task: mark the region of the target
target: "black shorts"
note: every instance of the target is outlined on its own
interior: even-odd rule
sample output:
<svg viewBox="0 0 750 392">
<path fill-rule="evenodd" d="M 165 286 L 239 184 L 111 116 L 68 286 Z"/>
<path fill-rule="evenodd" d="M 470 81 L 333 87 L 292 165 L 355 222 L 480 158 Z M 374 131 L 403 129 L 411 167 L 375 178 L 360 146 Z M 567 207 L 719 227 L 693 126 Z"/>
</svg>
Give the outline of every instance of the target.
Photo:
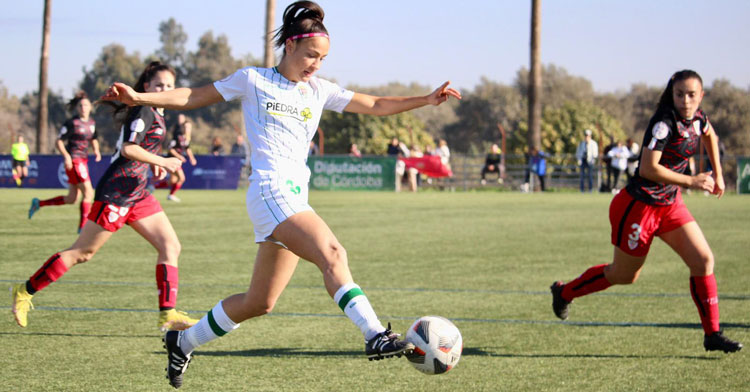
<svg viewBox="0 0 750 392">
<path fill-rule="evenodd" d="M 24 160 L 22 161 L 13 159 L 13 167 L 22 166 L 20 167 L 25 167 L 26 165 L 26 161 Z"/>
</svg>

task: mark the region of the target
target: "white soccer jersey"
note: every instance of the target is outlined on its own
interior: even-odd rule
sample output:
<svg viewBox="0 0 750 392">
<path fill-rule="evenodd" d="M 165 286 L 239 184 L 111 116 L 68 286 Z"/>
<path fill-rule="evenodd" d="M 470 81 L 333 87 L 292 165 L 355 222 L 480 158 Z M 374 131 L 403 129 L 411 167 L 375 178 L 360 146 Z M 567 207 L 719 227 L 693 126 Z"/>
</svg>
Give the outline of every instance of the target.
<svg viewBox="0 0 750 392">
<path fill-rule="evenodd" d="M 225 100 L 241 99 L 247 135 L 251 148 L 251 158 L 252 172 L 250 179 L 265 179 L 278 176 L 295 178 L 305 183 L 309 180 L 310 172 L 306 164 L 309 145 L 318 127 L 323 109 L 341 112 L 353 97 L 354 92 L 341 88 L 336 84 L 313 76 L 308 83 L 288 81 L 276 68 L 264 68 L 248 67 L 239 70 L 225 79 L 215 82 L 214 86 Z"/>
</svg>

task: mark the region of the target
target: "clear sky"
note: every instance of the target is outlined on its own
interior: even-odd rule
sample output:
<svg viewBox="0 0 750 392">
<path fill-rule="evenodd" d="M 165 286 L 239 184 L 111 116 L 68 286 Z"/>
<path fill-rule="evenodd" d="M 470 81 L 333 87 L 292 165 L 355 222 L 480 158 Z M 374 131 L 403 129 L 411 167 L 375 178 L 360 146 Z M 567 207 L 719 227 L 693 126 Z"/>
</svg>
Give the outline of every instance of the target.
<svg viewBox="0 0 750 392">
<path fill-rule="evenodd" d="M 325 24 L 331 34 L 331 50 L 320 73 L 343 84 L 378 85 L 393 81 L 434 85 L 450 79 L 457 88 L 472 90 L 483 77 L 511 84 L 518 69 L 529 64 L 530 0 L 377 0 L 319 0 L 326 13 Z M 708 85 L 716 78 L 723 78 L 742 88 L 750 88 L 750 0 L 542 0 L 542 61 L 565 67 L 570 73 L 590 79 L 598 92 L 626 89 L 638 82 L 662 86 L 674 71 L 688 67 L 701 73 Z M 160 47 L 158 24 L 173 16 L 188 33 L 187 50 L 196 50 L 198 37 L 207 31 L 227 35 L 235 58 L 248 54 L 261 59 L 265 0 L 132 0 L 126 1 L 54 0 L 52 6 L 51 46 L 49 86 L 69 98 L 82 76 L 82 69 L 92 65 L 104 45 L 118 43 L 145 56 Z M 43 0 L 0 0 L 0 78 L 11 94 L 20 95 L 37 89 L 42 26 Z M 289 1 L 277 0 L 277 26 Z"/>
</svg>

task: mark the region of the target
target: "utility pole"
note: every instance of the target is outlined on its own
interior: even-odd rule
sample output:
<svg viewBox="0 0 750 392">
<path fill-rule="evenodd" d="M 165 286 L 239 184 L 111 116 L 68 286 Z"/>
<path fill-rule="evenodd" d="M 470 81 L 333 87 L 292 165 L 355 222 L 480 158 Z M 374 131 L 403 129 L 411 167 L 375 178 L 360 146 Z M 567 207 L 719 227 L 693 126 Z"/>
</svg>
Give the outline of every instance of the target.
<svg viewBox="0 0 750 392">
<path fill-rule="evenodd" d="M 265 25 L 266 31 L 265 40 L 264 63 L 264 67 L 269 68 L 275 66 L 274 46 L 273 39 L 275 12 L 275 0 L 266 0 L 266 18 Z"/>
<path fill-rule="evenodd" d="M 528 122 L 529 126 L 527 140 L 529 149 L 534 148 L 541 150 L 541 106 L 540 97 L 542 81 L 541 68 L 541 46 L 540 41 L 541 37 L 541 0 L 532 0 L 531 25 L 530 63 L 528 99 L 529 104 L 528 111 Z"/>
<path fill-rule="evenodd" d="M 51 22 L 51 0 L 45 0 L 43 28 L 43 34 L 40 63 L 39 78 L 38 111 L 37 109 L 37 136 L 36 145 L 37 153 L 48 153 L 48 88 L 47 83 L 49 56 L 50 28 Z"/>
</svg>

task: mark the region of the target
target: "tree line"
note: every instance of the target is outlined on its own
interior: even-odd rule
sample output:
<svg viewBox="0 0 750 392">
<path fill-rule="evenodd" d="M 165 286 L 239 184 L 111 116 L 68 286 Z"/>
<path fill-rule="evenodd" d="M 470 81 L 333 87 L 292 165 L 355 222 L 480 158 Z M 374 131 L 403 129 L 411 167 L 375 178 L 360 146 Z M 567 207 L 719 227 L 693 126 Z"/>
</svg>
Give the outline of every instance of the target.
<svg viewBox="0 0 750 392">
<path fill-rule="evenodd" d="M 521 68 L 510 85 L 485 77 L 470 91 L 462 91 L 463 100 L 387 117 L 379 117 L 345 113 L 325 112 L 320 123 L 325 139 L 325 153 L 345 153 L 350 143 L 356 143 L 365 154 L 383 154 L 391 137 L 397 137 L 407 144 L 434 145 L 439 138 L 445 138 L 453 152 L 482 154 L 490 144 L 500 142 L 499 123 L 507 132 L 506 153 L 522 154 L 527 150 L 528 69 Z M 542 107 L 541 138 L 542 149 L 550 154 L 574 153 L 584 129 L 593 129 L 596 139 L 608 144 L 610 139 L 621 140 L 630 137 L 639 142 L 664 86 L 633 85 L 626 91 L 599 93 L 585 77 L 570 74 L 563 68 L 548 63 L 542 69 L 541 103 Z M 208 31 L 201 36 L 194 52 L 184 47 L 188 37 L 181 25 L 172 18 L 159 24 L 161 47 L 153 53 L 143 56 L 116 43 L 105 46 L 91 66 L 84 67 L 78 87 L 95 101 L 114 80 L 133 85 L 147 62 L 157 59 L 173 66 L 178 74 L 177 86 L 198 86 L 221 79 L 243 66 L 261 66 L 261 60 L 249 54 L 238 58 L 232 57 L 228 37 Z M 739 88 L 724 80 L 718 80 L 707 86 L 703 105 L 730 155 L 750 156 L 750 88 Z M 195 122 L 192 148 L 198 153 L 208 152 L 212 138 L 219 135 L 227 144 L 232 143 L 234 135 L 243 132 L 243 123 L 239 102 L 234 102 L 185 112 Z M 20 132 L 33 143 L 36 114 L 37 93 L 27 93 L 21 97 L 11 96 L 0 80 L 0 125 L 10 130 L 10 135 Z M 435 87 L 416 84 L 391 83 L 383 86 L 345 86 L 356 91 L 381 95 L 412 95 L 429 93 Z M 104 151 L 112 150 L 119 135 L 106 108 L 100 107 L 94 114 Z M 69 97 L 60 92 L 51 92 L 49 96 L 49 121 L 52 138 L 56 137 L 56 131 L 71 113 L 66 113 L 64 104 Z M 9 151 L 11 138 L 1 138 L 0 151 Z M 172 123 L 176 114 L 168 111 L 167 122 Z M 320 76 L 326 77 L 324 68 Z"/>
</svg>

